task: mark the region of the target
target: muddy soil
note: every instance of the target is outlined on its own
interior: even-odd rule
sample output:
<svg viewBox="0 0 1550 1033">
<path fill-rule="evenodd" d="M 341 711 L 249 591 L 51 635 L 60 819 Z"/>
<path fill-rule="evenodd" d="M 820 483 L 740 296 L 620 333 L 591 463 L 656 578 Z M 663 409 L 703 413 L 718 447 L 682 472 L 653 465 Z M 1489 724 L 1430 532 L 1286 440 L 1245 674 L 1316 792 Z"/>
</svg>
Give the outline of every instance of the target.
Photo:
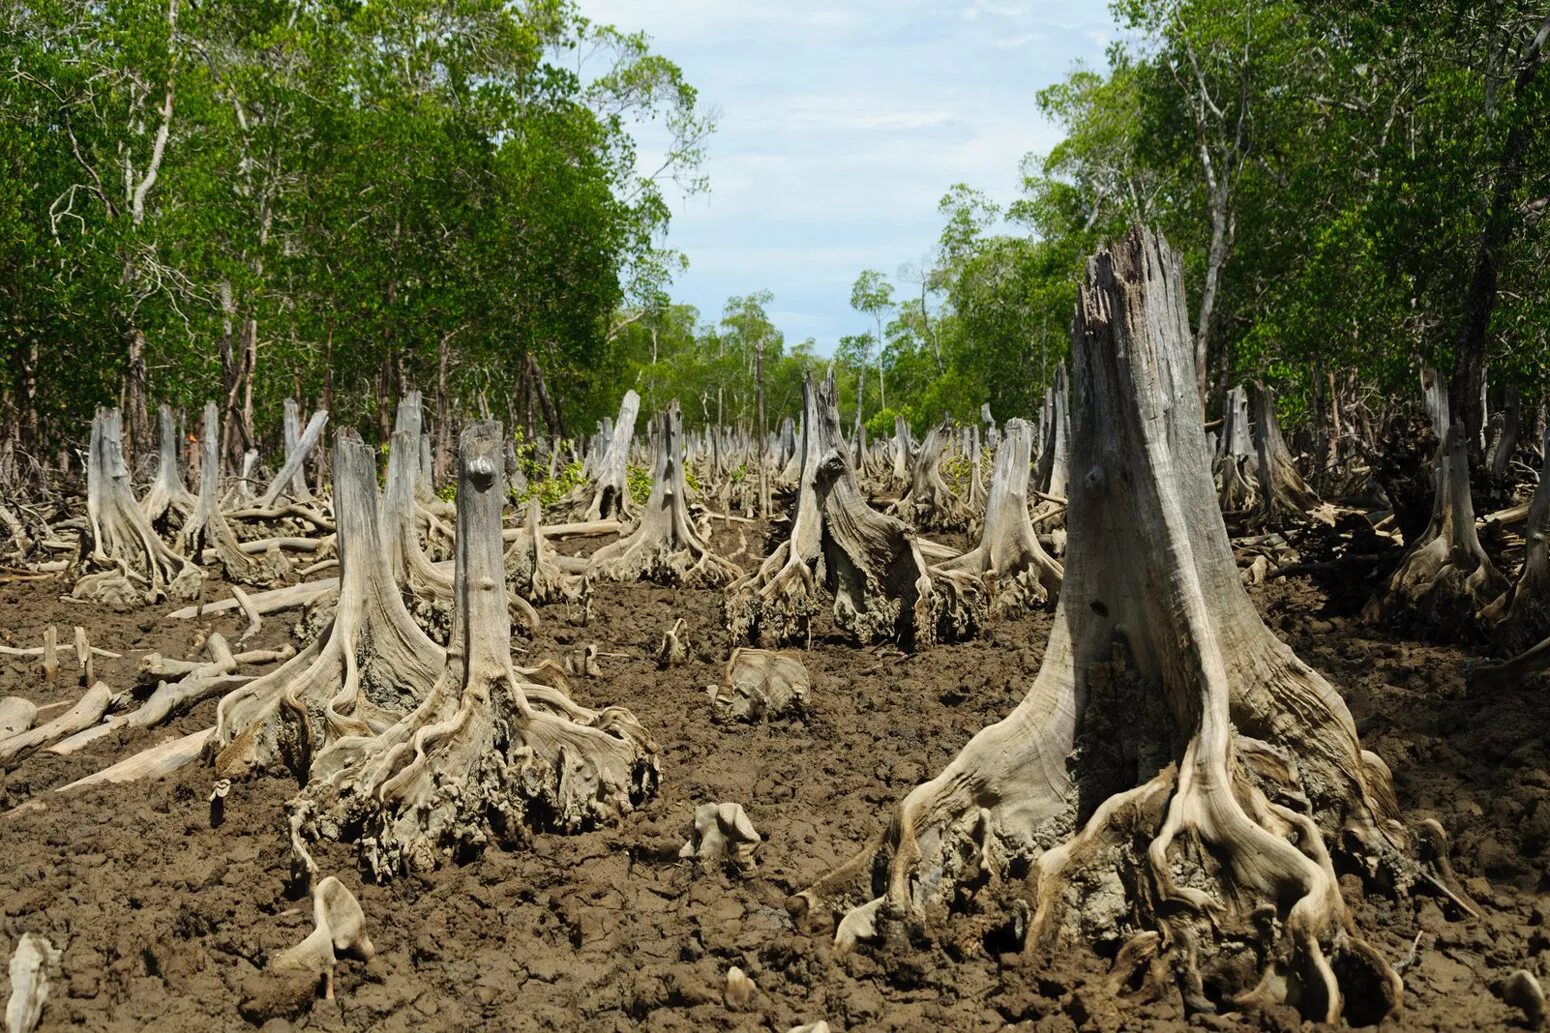
<svg viewBox="0 0 1550 1033">
<path fill-rule="evenodd" d="M 546 608 L 537 634 L 513 640 L 532 657 L 561 656 L 594 641 L 605 654 L 602 677 L 575 679 L 574 694 L 585 705 L 628 704 L 656 738 L 665 774 L 661 794 L 617 826 L 573 837 L 539 834 L 524 846 L 386 885 L 362 884 L 347 846 L 321 850 L 318 861 L 357 891 L 378 957 L 341 966 L 335 1002 L 265 993 L 263 961 L 310 931 L 310 904 L 292 888 L 282 807 L 296 786 L 275 777 L 234 786 L 220 828 L 210 827 L 210 771 L 194 766 L 160 782 L 56 794 L 50 790 L 145 746 L 213 724 L 213 700 L 158 731 L 104 739 L 76 756 L 33 755 L 2 776 L 0 811 L 32 799 L 45 805 L 0 819 L 0 940 L 8 951 L 22 932 L 41 932 L 64 950 L 62 975 L 44 1013 L 43 1029 L 199 1031 L 222 1030 L 780 1030 L 825 1018 L 835 1030 L 1239 1029 L 1234 1016 L 1183 1016 L 1176 1001 L 1117 1005 L 1101 991 L 1106 960 L 1078 952 L 1027 960 L 1009 952 L 994 928 L 963 923 L 836 958 L 824 933 L 795 929 L 784 901 L 849 856 L 882 826 L 897 799 L 945 764 L 977 729 L 1009 712 L 1039 665 L 1050 624 L 1047 614 L 997 624 L 988 638 L 907 657 L 889 649 L 857 650 L 821 626 L 804 658 L 813 678 L 811 720 L 749 727 L 716 725 L 705 695 L 729 652 L 716 592 L 601 585 L 588 627 L 563 607 Z M 1550 974 L 1550 904 L 1545 873 L 1550 839 L 1550 774 L 1544 680 L 1484 699 L 1465 691 L 1460 650 L 1394 639 L 1360 624 L 1349 586 L 1288 579 L 1253 591 L 1269 625 L 1345 693 L 1367 745 L 1393 768 L 1402 807 L 1412 820 L 1435 816 L 1454 836 L 1454 866 L 1484 915 L 1466 920 L 1437 898 L 1365 896 L 1355 875 L 1342 881 L 1366 937 L 1404 968 L 1406 1010 L 1388 1028 L 1424 1030 L 1504 1029 L 1522 1021 L 1492 990 L 1515 967 Z M 202 622 L 168 622 L 165 606 L 126 616 L 61 600 L 57 582 L 0 584 L 0 639 L 35 646 L 47 624 L 86 626 L 94 643 L 126 656 L 97 662 L 97 676 L 126 690 L 145 651 L 190 657 L 210 629 L 234 639 L 245 622 L 228 616 Z M 754 877 L 696 873 L 677 858 L 697 803 L 740 802 L 765 838 Z M 50 703 L 79 695 L 73 662 L 49 685 L 25 661 L 0 659 L 0 693 Z M 653 658 L 662 633 L 680 615 L 689 621 L 691 663 L 659 672 Z M 746 1011 L 725 1005 L 726 971 L 738 965 L 758 987 Z M 281 645 L 297 614 L 268 617 L 257 647 Z M 759 536 L 738 528 L 716 532 L 721 549 L 736 555 Z M 1299 1028 L 1291 1012 L 1262 1017 L 1261 1028 Z"/>
</svg>

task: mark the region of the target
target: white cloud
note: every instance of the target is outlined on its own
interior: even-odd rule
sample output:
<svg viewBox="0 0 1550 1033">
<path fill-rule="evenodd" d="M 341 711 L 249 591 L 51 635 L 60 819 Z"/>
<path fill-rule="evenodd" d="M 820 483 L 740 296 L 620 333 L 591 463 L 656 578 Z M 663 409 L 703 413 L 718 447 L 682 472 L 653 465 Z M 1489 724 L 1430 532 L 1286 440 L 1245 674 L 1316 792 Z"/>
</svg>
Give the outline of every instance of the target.
<svg viewBox="0 0 1550 1033">
<path fill-rule="evenodd" d="M 849 310 L 849 285 L 863 267 L 893 271 L 929 252 L 941 227 L 935 203 L 955 182 L 967 182 L 1006 202 L 1016 195 L 1019 159 L 1027 152 L 1048 152 L 1059 133 L 1039 116 L 1033 100 L 1037 89 L 1062 77 L 1077 59 L 1100 68 L 1114 29 L 1104 5 L 1076 0 L 853 0 L 843 5 L 812 0 L 579 0 L 584 15 L 652 35 L 656 50 L 679 63 L 706 103 L 722 110 L 721 126 L 709 146 L 710 195 L 677 202 L 669 243 L 686 251 L 692 264 L 674 292 L 713 319 L 727 296 L 767 287 L 777 294 L 772 314 L 791 341 L 814 335 L 826 352 L 840 335 L 864 328 L 867 321 Z M 647 133 L 642 140 L 642 164 L 661 149 Z"/>
</svg>

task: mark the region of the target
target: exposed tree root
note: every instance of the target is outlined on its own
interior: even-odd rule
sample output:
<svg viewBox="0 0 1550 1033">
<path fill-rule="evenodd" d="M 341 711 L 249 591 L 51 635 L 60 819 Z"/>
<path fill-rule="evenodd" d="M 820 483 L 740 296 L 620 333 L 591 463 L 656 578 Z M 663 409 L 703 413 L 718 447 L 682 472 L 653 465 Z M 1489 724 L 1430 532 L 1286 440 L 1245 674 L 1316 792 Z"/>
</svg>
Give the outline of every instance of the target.
<svg viewBox="0 0 1550 1033">
<path fill-rule="evenodd" d="M 157 474 L 140 504 L 148 522 L 154 527 L 160 527 L 169 516 L 176 516 L 179 521 L 185 521 L 195 512 L 195 498 L 187 489 L 180 471 L 178 461 L 178 438 L 177 421 L 170 406 L 162 405 L 159 411 L 159 441 Z"/>
<path fill-rule="evenodd" d="M 200 489 L 194 511 L 178 537 L 180 544 L 191 556 L 199 556 L 205 547 L 211 548 L 229 580 L 268 588 L 289 577 L 294 569 L 277 546 L 255 556 L 244 549 L 236 537 L 220 508 L 218 490 L 220 473 L 218 407 L 213 401 L 204 407 Z"/>
<path fill-rule="evenodd" d="M 585 605 L 591 590 L 590 578 L 562 571 L 548 545 L 541 521 L 541 505 L 536 497 L 529 500 L 525 521 L 505 553 L 504 559 L 508 584 L 514 596 L 535 605 L 563 602 Z"/>
<path fill-rule="evenodd" d="M 996 885 L 1024 899 L 1029 952 L 1086 943 L 1112 952 L 1121 981 L 1138 972 L 1176 979 L 1176 991 L 1190 1011 L 1241 1010 L 1288 1002 L 1315 1021 L 1371 1024 L 1400 1008 L 1402 985 L 1393 968 L 1359 937 L 1338 890 L 1332 852 L 1337 851 L 1372 884 L 1393 894 L 1450 881 L 1447 872 L 1425 873 L 1416 839 L 1400 824 L 1387 767 L 1360 747 L 1351 717 L 1336 691 L 1263 626 L 1241 586 L 1217 506 L 1194 380 L 1195 370 L 1178 259 L 1148 232 L 1137 230 L 1090 261 L 1072 342 L 1079 399 L 1071 454 L 1082 479 L 1072 486 L 1067 574 L 1042 668 L 1022 703 L 1006 719 L 981 731 L 940 775 L 910 792 L 880 835 L 850 863 L 791 902 L 800 915 L 828 903 L 850 907 L 835 931 L 841 949 L 874 937 L 891 920 L 973 908 Z"/>
<path fill-rule="evenodd" d="M 682 421 L 677 401 L 672 401 L 658 417 L 652 490 L 632 533 L 597 550 L 587 564 L 588 575 L 619 581 L 648 580 L 659 584 L 718 588 L 739 577 L 743 571 L 709 547 L 689 521 L 688 490 L 683 468 Z"/>
<path fill-rule="evenodd" d="M 444 670 L 422 703 L 389 727 L 339 739 L 316 755 L 308 784 L 291 805 L 294 845 L 299 861 L 315 872 L 305 843 L 320 838 L 356 841 L 362 868 L 378 878 L 437 866 L 446 856 L 465 856 L 492 842 L 520 841 L 532 827 L 574 830 L 616 819 L 654 791 L 657 778 L 656 749 L 629 711 L 616 707 L 594 712 L 573 703 L 558 684 L 538 684 L 533 678 L 555 679 L 552 665 L 539 672 L 519 670 L 511 660 L 500 536 L 502 489 L 499 424 L 483 421 L 463 431 L 460 459 L 454 634 Z"/>
</svg>

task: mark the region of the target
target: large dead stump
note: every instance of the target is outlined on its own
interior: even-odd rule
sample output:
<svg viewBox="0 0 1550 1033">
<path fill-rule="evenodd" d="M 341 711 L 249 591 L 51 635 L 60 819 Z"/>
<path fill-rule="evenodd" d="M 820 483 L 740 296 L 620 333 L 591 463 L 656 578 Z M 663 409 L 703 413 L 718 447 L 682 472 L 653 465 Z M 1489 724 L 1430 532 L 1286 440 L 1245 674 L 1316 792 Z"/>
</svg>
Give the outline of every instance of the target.
<svg viewBox="0 0 1550 1033">
<path fill-rule="evenodd" d="M 444 651 L 421 630 L 405 608 L 390 571 L 384 537 L 379 526 L 375 455 L 352 430 L 343 430 L 335 438 L 334 493 L 339 561 L 339 588 L 333 616 L 321 633 L 289 662 L 223 697 L 217 709 L 216 765 L 221 775 L 240 775 L 281 762 L 304 773 L 314 752 L 340 737 L 368 737 L 388 728 L 423 699 L 444 667 Z"/>
<path fill-rule="evenodd" d="M 1446 394 L 1433 374 L 1432 381 L 1425 381 L 1428 409 L 1440 434 L 1434 465 L 1432 516 L 1424 532 L 1409 546 L 1398 568 L 1364 608 L 1364 617 L 1369 621 L 1401 624 L 1422 633 L 1452 640 L 1476 626 L 1475 615 L 1509 588 L 1482 547 L 1476 531 L 1469 476 L 1468 437 L 1460 424 L 1449 420 Z"/>
<path fill-rule="evenodd" d="M 852 459 L 840 433 L 833 369 L 819 385 L 805 379 L 800 471 L 789 535 L 755 571 L 728 586 L 725 608 L 727 623 L 735 638 L 779 642 L 807 639 L 819 582 L 832 597 L 835 624 L 864 643 L 893 640 L 909 648 L 976 634 L 984 618 L 985 598 L 979 579 L 959 572 L 928 570 L 910 527 L 899 520 L 871 509 L 857 483 Z"/>
<path fill-rule="evenodd" d="M 681 412 L 675 400 L 658 416 L 654 447 L 652 491 L 632 532 L 595 552 L 588 563 L 587 574 L 619 581 L 649 580 L 659 584 L 698 587 L 721 587 L 742 574 L 740 568 L 711 549 L 691 524 L 688 507 L 688 489 L 684 473 Z"/>
<path fill-rule="evenodd" d="M 941 570 L 972 574 L 986 581 L 992 612 L 1002 616 L 1014 616 L 1045 602 L 1052 605 L 1059 595 L 1062 576 L 1061 566 L 1041 547 L 1029 517 L 1028 492 L 1033 429 L 1025 420 L 1010 419 L 995 457 L 980 543 L 972 551 L 940 565 Z"/>
<path fill-rule="evenodd" d="M 931 530 L 960 531 L 968 527 L 970 510 L 950 489 L 943 477 L 942 467 L 947 445 L 952 437 L 952 425 L 949 419 L 929 430 L 914 460 L 909 489 L 889 511 L 915 527 Z"/>
<path fill-rule="evenodd" d="M 93 543 L 87 562 L 97 570 L 80 576 L 72 592 L 73 598 L 97 601 L 118 609 L 129 609 L 166 598 L 181 601 L 197 598 L 203 575 L 196 565 L 173 551 L 158 536 L 134 498 L 121 442 L 122 428 L 118 410 L 99 410 L 94 421 L 87 464 L 87 509 Z"/>
<path fill-rule="evenodd" d="M 910 793 L 877 838 L 853 862 L 791 902 L 799 914 L 827 904 L 850 905 L 835 936 L 841 949 L 878 935 L 903 916 L 977 909 L 1007 895 L 1021 897 L 1030 952 L 1087 944 L 1117 961 L 1116 994 L 1141 980 L 1147 993 L 1178 993 L 1189 1010 L 1245 1010 L 1286 1001 L 1317 1021 L 1374 1022 L 1399 1006 L 1400 982 L 1390 965 L 1360 938 L 1338 888 L 1332 855 L 1348 855 L 1379 886 L 1406 892 L 1417 878 L 1385 765 L 1360 747 L 1352 720 L 1337 692 L 1264 627 L 1241 585 L 1216 497 L 1204 435 L 1180 263 L 1166 245 L 1140 229 L 1090 260 L 1078 307 L 1072 346 L 1076 387 L 1067 574 L 1042 668 L 1024 699 L 1008 718 L 981 731 L 939 776 Z"/>
<path fill-rule="evenodd" d="M 503 489 L 500 424 L 476 421 L 463 432 L 460 451 L 453 639 L 438 679 L 419 707 L 374 735 L 340 739 L 316 755 L 307 787 L 290 805 L 297 852 L 309 864 L 305 843 L 320 838 L 355 840 L 363 869 L 378 878 L 434 867 L 446 857 L 466 856 L 493 842 L 518 842 L 533 828 L 575 830 L 616 819 L 654 791 L 657 775 L 655 748 L 632 714 L 617 706 L 594 712 L 572 702 L 560 686 L 535 684 L 512 662 L 501 543 Z"/>
<path fill-rule="evenodd" d="M 1482 610 L 1480 615 L 1498 649 L 1508 653 L 1516 652 L 1550 635 L 1550 433 L 1544 439 L 1546 446 L 1540 476 L 1524 526 L 1524 555 L 1522 567 L 1517 579 L 1510 588 Z"/>
</svg>

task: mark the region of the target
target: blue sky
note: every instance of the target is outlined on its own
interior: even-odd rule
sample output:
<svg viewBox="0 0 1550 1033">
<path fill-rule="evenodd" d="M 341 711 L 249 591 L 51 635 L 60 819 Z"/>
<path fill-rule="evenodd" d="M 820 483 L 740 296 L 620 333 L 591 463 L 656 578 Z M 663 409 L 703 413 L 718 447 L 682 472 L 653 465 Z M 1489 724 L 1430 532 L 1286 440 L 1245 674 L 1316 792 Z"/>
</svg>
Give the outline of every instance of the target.
<svg viewBox="0 0 1550 1033">
<path fill-rule="evenodd" d="M 768 287 L 776 295 L 769 313 L 791 343 L 812 336 L 827 354 L 841 335 L 868 329 L 871 320 L 849 309 L 850 286 L 862 268 L 878 268 L 897 282 L 898 267 L 927 257 L 941 228 L 936 203 L 954 182 L 966 182 L 1005 202 L 1016 197 L 1019 159 L 1028 151 L 1046 152 L 1059 136 L 1034 108 L 1034 93 L 1081 61 L 1100 68 L 1114 29 L 1105 0 L 852 0 L 757 3 L 734 0 L 579 0 L 583 14 L 626 30 L 647 30 L 657 51 L 677 62 L 722 120 L 709 146 L 710 193 L 686 199 L 675 195 L 669 244 L 687 253 L 692 265 L 672 290 L 676 299 L 698 306 L 704 319 L 717 320 L 726 297 Z M 653 164 L 653 138 L 643 134 L 641 165 Z"/>
</svg>

